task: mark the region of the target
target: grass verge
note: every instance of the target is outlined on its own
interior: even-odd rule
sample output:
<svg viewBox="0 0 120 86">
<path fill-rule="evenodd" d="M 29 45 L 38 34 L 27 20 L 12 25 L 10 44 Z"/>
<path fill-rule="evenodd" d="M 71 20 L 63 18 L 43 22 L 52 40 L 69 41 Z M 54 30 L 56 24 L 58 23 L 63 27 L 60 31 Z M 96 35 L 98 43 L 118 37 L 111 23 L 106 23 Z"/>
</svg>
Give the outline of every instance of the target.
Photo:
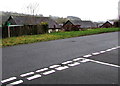
<svg viewBox="0 0 120 86">
<path fill-rule="evenodd" d="M 37 42 L 47 41 L 61 39 L 69 38 L 74 37 L 82 36 L 95 34 L 104 33 L 111 32 L 120 31 L 120 28 L 99 28 L 95 29 L 91 29 L 84 31 L 76 31 L 62 32 L 58 32 L 47 34 L 32 35 L 21 36 L 19 37 L 14 37 L 8 38 L 0 39 L 0 45 L 1 47 L 4 46 L 2 47 L 7 46 L 11 46 L 21 44 L 25 44 Z"/>
</svg>

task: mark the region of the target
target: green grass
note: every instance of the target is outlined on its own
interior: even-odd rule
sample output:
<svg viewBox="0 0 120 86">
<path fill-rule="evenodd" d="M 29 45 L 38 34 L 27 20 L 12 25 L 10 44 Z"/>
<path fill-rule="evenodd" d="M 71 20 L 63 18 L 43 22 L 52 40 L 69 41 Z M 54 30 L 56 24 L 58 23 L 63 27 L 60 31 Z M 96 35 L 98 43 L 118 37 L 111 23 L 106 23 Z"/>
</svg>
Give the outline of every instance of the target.
<svg viewBox="0 0 120 86">
<path fill-rule="evenodd" d="M 17 37 L 13 37 L 9 38 L 0 39 L 0 46 L 4 46 L 2 47 L 6 46 L 9 46 L 21 44 L 25 44 L 37 42 L 47 41 L 61 39 L 73 37 L 83 36 L 88 35 L 96 34 L 110 32 L 120 31 L 120 28 L 100 28 L 96 29 L 91 29 L 84 31 L 76 31 L 62 32 L 58 32 L 47 34 L 33 35 L 29 35 Z"/>
</svg>

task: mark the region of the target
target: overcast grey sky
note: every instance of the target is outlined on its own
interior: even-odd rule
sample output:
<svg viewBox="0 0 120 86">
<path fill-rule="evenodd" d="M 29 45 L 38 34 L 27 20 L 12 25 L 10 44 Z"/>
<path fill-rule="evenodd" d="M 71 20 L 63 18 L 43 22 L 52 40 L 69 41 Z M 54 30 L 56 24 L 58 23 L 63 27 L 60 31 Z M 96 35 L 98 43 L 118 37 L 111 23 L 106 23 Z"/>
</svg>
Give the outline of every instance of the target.
<svg viewBox="0 0 120 86">
<path fill-rule="evenodd" d="M 39 5 L 39 6 L 36 11 L 35 13 L 39 14 L 43 14 L 45 16 L 49 16 L 49 15 L 62 17 L 71 16 L 75 16 L 79 17 L 83 20 L 101 21 L 105 21 L 110 19 L 114 19 L 118 18 L 118 1 L 120 0 L 2 0 L 0 4 L 0 11 L 9 11 L 21 13 L 28 13 L 27 6 L 31 3 L 38 3 Z"/>
</svg>

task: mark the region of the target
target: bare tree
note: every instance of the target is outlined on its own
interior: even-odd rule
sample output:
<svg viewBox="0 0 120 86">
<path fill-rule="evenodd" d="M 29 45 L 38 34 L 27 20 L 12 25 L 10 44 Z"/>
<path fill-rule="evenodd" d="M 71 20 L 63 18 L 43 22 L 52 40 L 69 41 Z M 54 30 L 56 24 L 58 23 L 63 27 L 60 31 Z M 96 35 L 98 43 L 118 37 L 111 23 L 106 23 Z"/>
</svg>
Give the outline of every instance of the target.
<svg viewBox="0 0 120 86">
<path fill-rule="evenodd" d="M 34 17 L 36 10 L 37 12 L 37 9 L 39 5 L 38 3 L 31 3 L 33 4 L 30 3 L 27 7 L 28 13 L 29 11 L 31 15 L 32 14 Z"/>
<path fill-rule="evenodd" d="M 33 23 L 36 21 L 35 18 L 35 13 L 36 15 L 38 10 L 39 4 L 37 3 L 31 3 L 26 7 L 27 9 L 29 15 L 30 13 L 29 17 L 30 18 L 26 17 L 27 19 L 26 20 L 26 24 L 35 24 Z M 32 16 L 31 17 L 31 15 L 32 15 Z M 28 22 L 29 20 L 29 23 Z"/>
</svg>

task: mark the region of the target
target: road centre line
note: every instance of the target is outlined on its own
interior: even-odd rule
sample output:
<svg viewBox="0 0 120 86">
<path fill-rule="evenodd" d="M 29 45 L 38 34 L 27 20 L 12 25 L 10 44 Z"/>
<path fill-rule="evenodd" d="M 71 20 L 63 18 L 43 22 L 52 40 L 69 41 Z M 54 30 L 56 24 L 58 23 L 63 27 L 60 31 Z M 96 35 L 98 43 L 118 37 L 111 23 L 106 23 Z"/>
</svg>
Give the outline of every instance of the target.
<svg viewBox="0 0 120 86">
<path fill-rule="evenodd" d="M 107 51 L 100 51 L 100 53 L 105 53 Z"/>
<path fill-rule="evenodd" d="M 72 61 L 67 61 L 65 62 L 61 63 L 64 64 L 72 63 Z"/>
<path fill-rule="evenodd" d="M 51 71 L 44 72 L 43 75 L 47 75 L 55 72 L 55 70 L 49 70 Z"/>
<path fill-rule="evenodd" d="M 53 65 L 48 68 L 55 68 L 61 66 L 59 65 Z"/>
<path fill-rule="evenodd" d="M 92 53 L 92 55 L 97 55 L 101 53 L 98 52 L 94 52 L 96 53 Z"/>
<path fill-rule="evenodd" d="M 59 70 L 63 70 L 69 68 L 68 66 L 63 66 L 62 68 L 62 66 L 54 69 Z"/>
<path fill-rule="evenodd" d="M 67 65 L 69 66 L 76 66 L 80 64 L 79 62 L 75 62 L 73 63 Z"/>
<path fill-rule="evenodd" d="M 17 85 L 23 83 L 23 80 L 20 80 L 16 81 L 6 85 L 7 86 L 12 86 Z"/>
<path fill-rule="evenodd" d="M 72 61 L 79 61 L 79 62 L 83 62 L 84 63 L 84 62 L 88 62 L 88 61 L 94 62 L 99 64 L 103 64 L 103 65 L 112 66 L 112 67 L 117 67 L 117 68 L 120 68 L 120 66 L 119 65 L 111 64 L 110 63 L 105 63 L 106 62 L 96 61 L 96 60 L 92 60 L 92 59 L 85 59 L 85 58 L 76 58 L 76 59 L 74 59 L 72 61 L 67 61 L 60 64 L 68 64 L 68 66 L 60 66 L 60 65 L 58 66 L 58 65 L 53 65 L 49 67 L 49 68 L 53 68 L 57 70 L 63 70 L 69 68 L 68 66 L 75 66 L 79 64 L 78 62 L 77 63 L 71 63 Z M 104 51 L 100 51 L 100 52 L 92 53 L 92 54 L 85 55 L 81 57 L 91 57 L 92 55 L 98 55 L 98 54 L 105 53 L 105 52 L 111 51 L 120 48 L 120 46 L 115 47 L 108 49 Z M 17 79 L 17 77 L 12 77 L 1 81 L 2 83 L 5 83 Z M 20 83 L 23 83 L 23 81 L 22 80 L 16 81 L 7 85 L 7 86 L 15 85 L 15 84 L 20 84 Z M 29 77 L 26 79 L 31 80 L 38 77 L 41 77 L 41 75 L 40 74 L 37 74 L 31 77 Z M 55 70 L 52 70 L 42 73 L 43 75 L 47 75 L 55 72 Z M 20 75 L 21 77 L 25 77 L 26 76 L 34 74 L 34 72 L 29 72 L 29 73 L 22 74 Z M 36 71 L 36 72 L 42 72 L 48 70 L 48 68 L 44 68 Z M 82 61 L 79 61 L 79 60 L 82 60 Z"/>
<path fill-rule="evenodd" d="M 30 72 L 28 73 L 22 74 L 19 76 L 23 77 L 34 74 L 34 72 Z"/>
<path fill-rule="evenodd" d="M 110 51 L 114 49 L 108 49 L 105 51 Z"/>
<path fill-rule="evenodd" d="M 86 59 L 81 61 L 80 62 L 84 63 L 90 61 L 90 59 Z"/>
<path fill-rule="evenodd" d="M 87 55 L 82 56 L 84 57 L 91 57 L 93 55 L 89 54 Z"/>
<path fill-rule="evenodd" d="M 48 70 L 48 68 L 44 68 L 42 69 L 35 71 L 37 72 L 42 72 Z"/>
<path fill-rule="evenodd" d="M 42 76 L 39 74 L 37 74 L 33 76 L 27 78 L 28 80 L 32 80 L 40 77 Z"/>
<path fill-rule="evenodd" d="M 3 83 L 11 81 L 17 79 L 17 77 L 13 77 L 0 81 Z"/>
<path fill-rule="evenodd" d="M 75 59 L 72 60 L 74 61 L 84 60 L 86 58 L 77 58 Z"/>
</svg>

